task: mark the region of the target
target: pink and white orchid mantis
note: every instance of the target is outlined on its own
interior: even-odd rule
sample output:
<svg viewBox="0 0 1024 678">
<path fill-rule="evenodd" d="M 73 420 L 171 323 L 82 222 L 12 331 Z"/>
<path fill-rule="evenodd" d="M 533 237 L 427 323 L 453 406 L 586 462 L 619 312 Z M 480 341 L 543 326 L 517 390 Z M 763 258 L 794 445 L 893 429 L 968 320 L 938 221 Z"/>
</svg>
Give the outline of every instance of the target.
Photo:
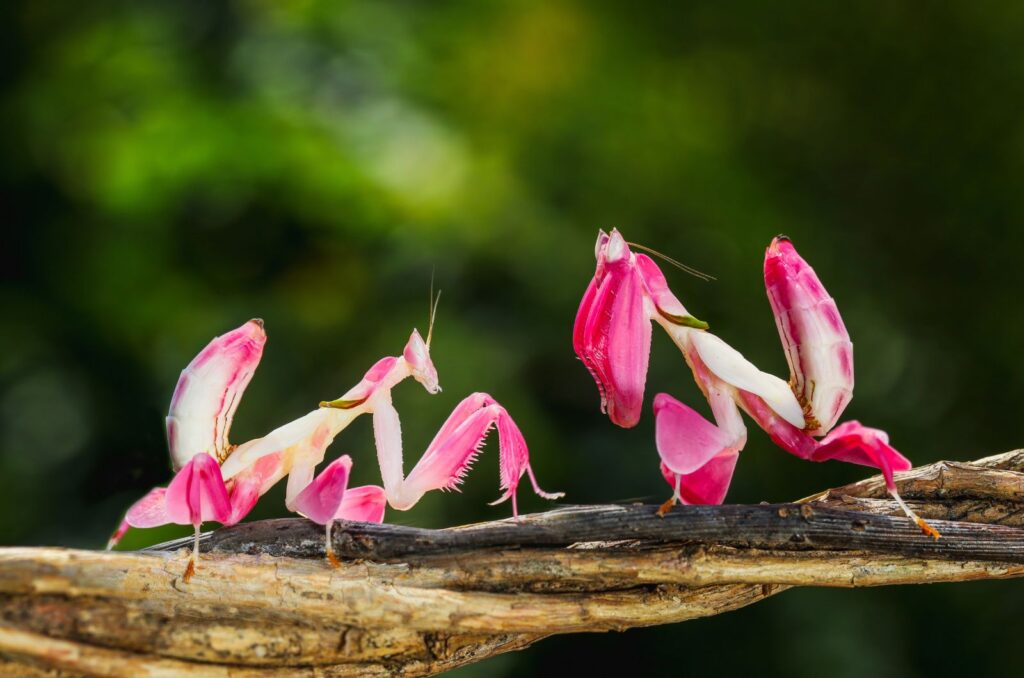
<svg viewBox="0 0 1024 678">
<path fill-rule="evenodd" d="M 265 456 L 225 483 L 220 466 L 236 448 L 228 440 L 231 423 L 242 396 L 261 358 L 266 339 L 262 320 L 255 319 L 212 340 L 183 371 L 174 392 L 166 421 L 168 445 L 175 474 L 168 488 L 156 488 L 130 507 L 123 521 L 108 543 L 108 549 L 115 545 L 130 527 L 152 527 L 172 523 L 194 526 L 195 544 L 184 577 L 187 582 L 194 572 L 198 558 L 199 525 L 210 520 L 227 525 L 235 524 L 248 514 L 261 496 L 288 472 L 288 457 L 282 453 Z M 383 515 L 383 501 L 378 501 L 380 508 L 361 505 L 379 496 L 382 488 L 368 487 L 349 490 L 352 499 L 339 508 L 337 518 L 364 520 L 369 516 L 380 522 Z"/>
<path fill-rule="evenodd" d="M 784 450 L 810 461 L 838 460 L 877 468 L 883 473 L 888 491 L 924 532 L 938 538 L 938 533 L 909 509 L 899 496 L 892 473 L 911 468 L 911 462 L 889 445 L 886 433 L 851 421 L 832 429 L 853 394 L 852 343 L 835 304 L 814 272 L 785 237 L 775 238 L 767 250 L 764 269 L 766 286 L 791 372 L 789 383 L 758 369 L 724 341 L 707 331 L 707 324 L 692 317 L 668 287 L 665 277 L 650 257 L 632 251 L 617 229 L 608 234 L 600 231 L 596 246 L 597 270 L 581 301 L 574 328 L 574 349 L 598 384 L 602 408 L 616 424 L 628 428 L 637 424 L 641 413 L 651 339 L 651 321 L 658 323 L 677 344 L 710 405 L 715 424 L 666 393 L 655 396 L 656 441 L 663 475 L 674 491 L 661 510 L 663 514 L 676 503 L 722 503 L 740 451 L 746 443 L 746 429 L 739 412 L 744 410 Z"/>
<path fill-rule="evenodd" d="M 505 409 L 485 393 L 472 394 L 458 405 L 408 477 L 404 476 L 399 418 L 391 402 L 390 389 L 411 375 L 432 394 L 441 391 L 428 344 L 415 329 L 400 356 L 382 358 L 345 395 L 261 437 L 238 446 L 228 443 L 228 432 L 237 404 L 259 361 L 266 338 L 261 321 L 252 321 L 214 340 L 184 369 L 176 389 L 167 420 L 169 446 L 176 475 L 167 488 L 156 488 L 131 507 L 107 547 L 115 545 L 129 527 L 150 527 L 171 523 L 194 525 L 196 542 L 185 575 L 186 580 L 196 571 L 200 523 L 211 520 L 227 525 L 240 521 L 253 507 L 260 496 L 287 475 L 286 507 L 327 526 L 327 559 L 336 564 L 330 545 L 330 532 L 334 519 L 382 522 L 386 502 L 400 510 L 410 509 L 428 490 L 457 488 L 493 426 L 499 431 L 501 496 L 496 503 L 512 498 L 513 514 L 517 515 L 516 490 L 523 474 L 528 474 L 535 491 L 550 500 L 562 495 L 542 492 L 535 481 L 524 437 Z M 384 486 L 347 487 L 351 459 L 346 456 L 332 463 L 315 479 L 314 473 L 334 438 L 362 413 L 372 413 Z"/>
<path fill-rule="evenodd" d="M 225 462 L 221 470 L 226 480 L 244 472 L 264 457 L 285 451 L 289 477 L 286 494 L 286 505 L 291 511 L 296 509 L 296 499 L 311 481 L 315 469 L 323 460 L 327 445 L 361 414 L 371 414 L 386 503 L 398 510 L 409 510 L 429 490 L 457 489 L 493 427 L 498 430 L 501 489 L 505 491 L 495 504 L 512 498 L 513 516 L 518 516 L 516 491 L 522 475 L 527 474 L 535 492 L 544 498 L 553 499 L 560 497 L 561 493 L 547 493 L 539 488 L 529 462 L 529 453 L 523 436 L 507 411 L 486 393 L 474 393 L 458 404 L 407 477 L 404 472 L 400 420 L 391 400 L 391 390 L 410 375 L 430 393 L 440 393 L 437 374 L 429 353 L 429 344 L 414 330 L 401 356 L 384 357 L 372 366 L 362 380 L 338 399 L 322 402 L 319 408 L 261 438 L 239 446 Z"/>
</svg>

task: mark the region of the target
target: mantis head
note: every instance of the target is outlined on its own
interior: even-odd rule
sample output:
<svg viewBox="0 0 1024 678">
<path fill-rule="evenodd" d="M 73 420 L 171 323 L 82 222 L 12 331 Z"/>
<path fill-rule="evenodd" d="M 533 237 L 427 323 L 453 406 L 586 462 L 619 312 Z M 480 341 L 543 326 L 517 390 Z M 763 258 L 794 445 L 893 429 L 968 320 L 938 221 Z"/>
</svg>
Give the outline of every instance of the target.
<svg viewBox="0 0 1024 678">
<path fill-rule="evenodd" d="M 413 377 L 431 394 L 435 394 L 441 391 L 436 370 L 430 356 L 430 347 L 437 307 L 440 297 L 440 290 L 435 299 L 431 291 L 431 299 L 428 334 L 425 342 L 416 328 L 414 329 L 403 351 L 403 357 L 409 366 Z"/>
<path fill-rule="evenodd" d="M 403 358 L 409 366 L 412 375 L 430 394 L 435 394 L 441 391 L 438 378 L 437 372 L 430 355 L 429 336 L 427 342 L 422 338 L 418 331 L 414 329 L 403 351 Z"/>
</svg>

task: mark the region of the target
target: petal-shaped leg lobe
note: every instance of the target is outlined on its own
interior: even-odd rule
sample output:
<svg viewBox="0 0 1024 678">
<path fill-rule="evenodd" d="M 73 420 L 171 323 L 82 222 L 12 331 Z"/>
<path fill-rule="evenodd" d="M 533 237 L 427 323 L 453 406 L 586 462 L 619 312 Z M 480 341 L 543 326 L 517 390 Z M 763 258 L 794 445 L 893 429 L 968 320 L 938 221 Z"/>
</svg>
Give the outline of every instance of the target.
<svg viewBox="0 0 1024 678">
<path fill-rule="evenodd" d="M 834 300 L 829 296 L 815 272 L 799 254 L 788 239 L 779 237 L 773 240 L 765 253 L 764 272 L 766 289 L 789 365 L 793 390 L 805 410 L 808 432 L 817 436 L 826 434 L 839 418 L 852 397 L 854 381 L 853 370 L 853 347 Z"/>
<path fill-rule="evenodd" d="M 752 393 L 740 390 L 735 393 L 740 405 L 770 437 L 775 444 L 791 454 L 800 458 L 810 460 L 818 448 L 819 443 L 804 431 L 802 427 L 796 426 L 783 418 L 760 397 Z"/>
<path fill-rule="evenodd" d="M 711 423 L 694 410 L 667 394 L 661 393 L 654 398 L 654 408 L 656 420 L 656 446 L 663 462 L 672 472 L 683 475 L 690 474 L 705 466 L 713 457 L 728 449 L 735 449 L 738 442 L 733 434 Z"/>
<path fill-rule="evenodd" d="M 574 349 L 594 377 L 602 396 L 602 404 L 613 423 L 628 428 L 636 425 L 641 414 L 652 332 L 644 297 L 644 287 L 632 255 L 619 234 L 614 231 L 599 253 L 597 271 L 581 302 L 574 328 Z"/>
<path fill-rule="evenodd" d="M 228 495 L 229 511 L 227 517 L 220 513 L 221 520 L 214 518 L 226 525 L 232 525 L 238 522 L 248 514 L 258 500 L 265 475 L 273 473 L 274 466 L 279 463 L 280 456 L 261 459 L 256 468 L 248 469 L 240 475 L 232 485 Z M 183 515 L 176 514 L 179 520 L 172 518 L 167 499 L 169 488 L 155 488 L 129 508 L 123 521 L 108 543 L 108 549 L 113 547 L 122 538 L 129 527 L 146 528 L 155 527 L 171 523 L 187 524 L 192 521 L 182 523 Z M 188 487 L 189 483 L 197 482 L 194 466 L 187 471 L 183 467 L 172 497 L 179 504 L 183 499 L 187 505 L 191 491 Z M 209 518 L 211 511 L 204 508 L 200 511 Z M 219 490 L 215 488 L 213 492 L 219 499 Z M 216 478 L 211 482 L 217 486 Z"/>
<path fill-rule="evenodd" d="M 909 460 L 889 445 L 888 436 L 884 431 L 863 426 L 858 421 L 848 421 L 839 426 L 821 441 L 812 459 L 816 461 L 837 460 L 872 467 L 880 470 L 885 478 L 887 487 L 891 491 L 895 490 L 893 472 L 909 470 L 912 466 Z"/>
<path fill-rule="evenodd" d="M 899 493 L 893 476 L 894 472 L 909 470 L 912 466 L 909 460 L 888 444 L 888 436 L 884 431 L 862 426 L 859 422 L 849 421 L 839 426 L 823 439 L 814 459 L 818 461 L 833 459 L 867 466 L 879 469 L 885 479 L 887 490 L 905 513 L 909 517 L 916 523 L 923 533 L 936 539 L 940 538 L 941 534 L 906 505 Z"/>
<path fill-rule="evenodd" d="M 341 507 L 347 489 L 352 460 L 348 455 L 344 455 L 330 464 L 297 495 L 294 502 L 295 510 L 318 524 L 324 525 L 333 520 Z"/>
<path fill-rule="evenodd" d="M 266 339 L 261 320 L 251 320 L 240 327 L 213 339 L 182 372 L 172 398 L 166 421 L 168 442 L 173 466 L 177 470 L 184 466 L 195 454 L 214 453 L 222 459 L 229 449 L 228 436 L 233 417 L 243 394 L 260 360 Z"/>
<path fill-rule="evenodd" d="M 225 525 L 233 525 L 240 521 L 253 509 L 259 498 L 275 484 L 290 469 L 285 467 L 282 452 L 259 458 L 254 464 L 235 476 L 230 487 L 229 496 L 231 507 L 231 516 Z"/>
<path fill-rule="evenodd" d="M 222 523 L 230 520 L 231 508 L 228 494 L 217 463 L 210 455 L 203 453 L 194 456 L 173 478 L 166 492 L 166 501 L 167 513 L 172 523 L 197 525 L 210 519 Z"/>
<path fill-rule="evenodd" d="M 368 485 L 348 489 L 343 496 L 341 504 L 335 515 L 335 519 L 342 519 L 352 521 L 379 523 L 383 522 L 387 501 L 386 495 L 383 487 L 372 485 Z"/>
<path fill-rule="evenodd" d="M 912 467 L 911 462 L 888 444 L 888 436 L 884 431 L 864 426 L 855 421 L 845 422 L 820 441 L 813 439 L 804 431 L 783 420 L 759 397 L 751 393 L 740 391 L 738 395 L 744 408 L 782 449 L 801 458 L 818 462 L 833 460 L 867 466 L 881 471 L 891 492 L 895 489 L 892 472 L 907 470 Z"/>
<path fill-rule="evenodd" d="M 689 474 L 679 474 L 680 499 L 684 504 L 697 505 L 717 505 L 723 502 L 727 494 L 739 455 L 737 451 L 727 450 L 710 459 L 704 466 Z M 671 487 L 676 487 L 676 474 L 663 463 L 660 468 L 664 477 Z"/>
<path fill-rule="evenodd" d="M 160 526 L 173 522 L 168 513 L 165 499 L 168 488 L 158 488 L 152 490 L 129 508 L 125 517 L 125 522 L 132 527 L 145 528 Z"/>
</svg>

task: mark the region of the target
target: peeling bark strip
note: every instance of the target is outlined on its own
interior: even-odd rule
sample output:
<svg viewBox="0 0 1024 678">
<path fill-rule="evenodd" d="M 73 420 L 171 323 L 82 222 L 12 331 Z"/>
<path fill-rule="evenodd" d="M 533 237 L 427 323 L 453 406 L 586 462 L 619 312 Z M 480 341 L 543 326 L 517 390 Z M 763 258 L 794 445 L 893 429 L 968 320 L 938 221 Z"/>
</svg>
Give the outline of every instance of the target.
<svg viewBox="0 0 1024 678">
<path fill-rule="evenodd" d="M 335 530 L 335 551 L 347 558 L 338 570 L 323 562 L 323 528 L 295 519 L 243 524 L 207 535 L 199 571 L 187 586 L 180 580 L 189 551 L 176 541 L 137 553 L 79 551 L 49 548 L 0 548 L 0 672 L 18 675 L 116 675 L 276 676 L 427 675 L 526 646 L 554 633 L 614 630 L 679 621 L 730 611 L 796 586 L 865 586 L 1020 577 L 1024 566 L 1024 452 L 1014 452 L 968 464 L 942 462 L 898 475 L 899 488 L 912 507 L 944 533 L 940 541 L 928 539 L 887 499 L 880 477 L 829 491 L 795 504 L 684 508 L 658 519 L 652 506 L 567 507 L 523 518 L 443 530 L 349 524 Z"/>
</svg>

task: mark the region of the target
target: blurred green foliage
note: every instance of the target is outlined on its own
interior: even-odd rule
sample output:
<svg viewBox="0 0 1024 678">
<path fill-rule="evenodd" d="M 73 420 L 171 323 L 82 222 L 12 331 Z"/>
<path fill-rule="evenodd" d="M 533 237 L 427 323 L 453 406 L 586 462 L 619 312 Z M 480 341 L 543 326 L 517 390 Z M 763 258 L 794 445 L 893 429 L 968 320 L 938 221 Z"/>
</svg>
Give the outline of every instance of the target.
<svg viewBox="0 0 1024 678">
<path fill-rule="evenodd" d="M 130 501 L 169 477 L 161 420 L 179 371 L 209 338 L 255 315 L 267 320 L 268 350 L 236 419 L 235 441 L 258 435 L 347 390 L 377 357 L 398 352 L 412 327 L 426 325 L 431 275 L 444 291 L 433 350 L 445 393 L 430 397 L 411 381 L 395 390 L 410 462 L 463 395 L 484 389 L 508 407 L 527 436 L 542 485 L 580 503 L 664 499 L 649 413 L 637 429 L 619 430 L 599 414 L 596 389 L 570 349 L 571 322 L 593 267 L 592 244 L 598 227 L 617 226 L 628 236 L 719 277 L 711 284 L 668 270 L 671 285 L 692 311 L 762 367 L 784 375 L 785 365 L 760 279 L 762 249 L 777 231 L 789 233 L 835 295 L 857 347 L 857 395 L 847 415 L 884 429 L 914 462 L 972 458 L 1018 446 L 1024 439 L 1022 338 L 1024 223 L 1024 6 L 1017 3 L 767 3 L 455 2 L 103 2 L 16 2 L 3 6 L 0 199 L 5 226 L 0 255 L 0 543 L 99 547 Z M 797 591 L 724 617 L 623 634 L 555 639 L 477 668 L 488 675 L 598 669 L 693 675 L 1006 675 L 1015 669 L 1019 585 L 990 583 L 871 591 Z M 728 500 L 736 502 L 781 501 L 864 476 L 862 467 L 799 462 L 753 428 Z M 458 496 L 434 493 L 409 513 L 389 512 L 388 520 L 431 526 L 502 517 L 509 509 L 485 506 L 498 493 L 494 442 Z M 648 393 L 664 390 L 704 407 L 677 350 L 656 333 Z M 357 422 L 331 450 L 354 454 L 356 483 L 377 479 L 369 422 Z M 125 544 L 135 547 L 180 533 L 172 529 L 134 532 Z M 279 491 L 263 500 L 253 517 L 283 515 Z M 526 511 L 547 506 L 524 490 Z"/>
</svg>

